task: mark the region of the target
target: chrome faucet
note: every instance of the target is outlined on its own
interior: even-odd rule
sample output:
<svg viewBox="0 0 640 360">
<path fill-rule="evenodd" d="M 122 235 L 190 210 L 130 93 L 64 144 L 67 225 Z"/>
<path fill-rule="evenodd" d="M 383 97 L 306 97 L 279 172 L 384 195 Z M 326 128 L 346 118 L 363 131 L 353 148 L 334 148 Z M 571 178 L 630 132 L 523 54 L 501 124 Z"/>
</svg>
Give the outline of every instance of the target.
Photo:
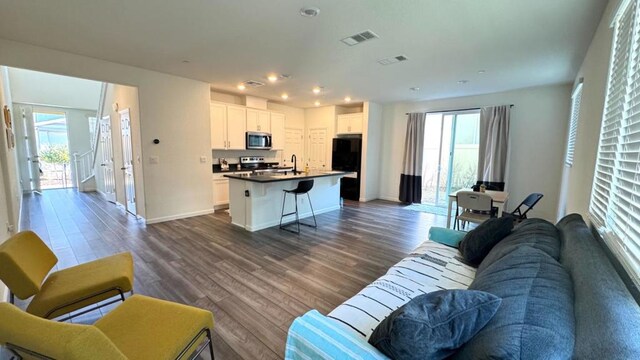
<svg viewBox="0 0 640 360">
<path fill-rule="evenodd" d="M 293 173 L 296 174 L 297 172 L 297 158 L 295 154 L 293 154 L 291 158 L 291 162 L 293 162 Z"/>
</svg>

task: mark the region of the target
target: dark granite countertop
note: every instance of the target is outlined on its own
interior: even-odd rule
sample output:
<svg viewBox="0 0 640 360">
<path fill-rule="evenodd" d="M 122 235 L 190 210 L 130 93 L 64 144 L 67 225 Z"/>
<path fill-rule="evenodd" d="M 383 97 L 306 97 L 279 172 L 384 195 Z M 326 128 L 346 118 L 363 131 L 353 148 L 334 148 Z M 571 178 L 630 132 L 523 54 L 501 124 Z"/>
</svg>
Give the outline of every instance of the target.
<svg viewBox="0 0 640 360">
<path fill-rule="evenodd" d="M 237 175 L 229 174 L 224 176 L 231 179 L 241 180 L 253 182 L 264 183 L 278 182 L 283 181 L 308 179 L 333 176 L 343 176 L 351 173 L 352 172 L 338 171 L 312 171 L 308 173 L 300 172 L 294 175 L 292 172 L 268 174 L 242 174 Z"/>
</svg>

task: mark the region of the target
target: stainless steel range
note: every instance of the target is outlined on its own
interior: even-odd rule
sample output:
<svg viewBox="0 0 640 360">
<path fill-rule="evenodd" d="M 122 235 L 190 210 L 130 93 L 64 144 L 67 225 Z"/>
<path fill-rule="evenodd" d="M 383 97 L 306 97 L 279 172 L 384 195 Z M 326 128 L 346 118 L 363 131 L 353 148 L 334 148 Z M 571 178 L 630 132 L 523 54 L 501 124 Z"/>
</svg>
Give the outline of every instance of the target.
<svg viewBox="0 0 640 360">
<path fill-rule="evenodd" d="M 240 165 L 243 170 L 251 170 L 255 173 L 264 173 L 285 172 L 290 171 L 294 168 L 279 166 L 279 162 L 266 162 L 264 157 L 256 156 L 251 156 L 249 157 L 240 157 Z"/>
</svg>

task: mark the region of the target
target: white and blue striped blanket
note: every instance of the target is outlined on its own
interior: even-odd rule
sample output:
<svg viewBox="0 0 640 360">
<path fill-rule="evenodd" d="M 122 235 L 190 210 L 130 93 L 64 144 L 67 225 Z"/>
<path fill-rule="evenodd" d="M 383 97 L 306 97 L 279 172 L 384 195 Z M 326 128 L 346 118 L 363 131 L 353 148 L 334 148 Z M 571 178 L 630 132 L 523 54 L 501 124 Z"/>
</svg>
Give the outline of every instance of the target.
<svg viewBox="0 0 640 360">
<path fill-rule="evenodd" d="M 444 289 L 467 289 L 475 277 L 475 268 L 464 264 L 457 249 L 427 240 L 408 256 L 389 269 L 387 273 L 370 284 L 354 296 L 340 305 L 325 317 L 314 310 L 295 320 L 290 328 L 287 343 L 286 358 L 291 360 L 304 359 L 386 359 L 383 355 L 366 342 L 377 325 L 392 312 L 418 295 Z"/>
</svg>

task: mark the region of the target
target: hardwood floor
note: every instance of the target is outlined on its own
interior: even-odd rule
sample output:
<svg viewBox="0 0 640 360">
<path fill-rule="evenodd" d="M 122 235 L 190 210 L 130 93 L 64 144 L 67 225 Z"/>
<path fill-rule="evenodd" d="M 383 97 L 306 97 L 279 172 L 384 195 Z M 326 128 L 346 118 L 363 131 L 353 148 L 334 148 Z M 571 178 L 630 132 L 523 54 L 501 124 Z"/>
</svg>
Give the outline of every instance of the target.
<svg viewBox="0 0 640 360">
<path fill-rule="evenodd" d="M 433 225 L 444 226 L 446 217 L 401 209 L 402 205 L 384 201 L 361 203 L 345 201 L 344 209 L 317 216 L 318 229 L 303 227 L 300 236 L 274 228 L 251 233 L 231 225 L 229 215 L 223 211 L 207 215 L 146 226 L 114 205 L 106 202 L 96 193 L 79 193 L 72 190 L 46 190 L 42 194 L 24 197 L 21 230 L 32 229 L 46 241 L 60 259 L 57 270 L 118 252 L 131 251 L 135 259 L 135 289 L 138 293 L 201 307 L 212 311 L 215 318 L 214 346 L 217 359 L 278 359 L 283 357 L 288 326 L 296 317 L 314 308 L 325 314 L 378 277 L 427 238 L 428 228 Z M 79 318 L 78 322 L 91 323 L 101 316 L 100 310 Z M 279 211 L 280 204 L 274 204 L 274 211 Z"/>
</svg>

